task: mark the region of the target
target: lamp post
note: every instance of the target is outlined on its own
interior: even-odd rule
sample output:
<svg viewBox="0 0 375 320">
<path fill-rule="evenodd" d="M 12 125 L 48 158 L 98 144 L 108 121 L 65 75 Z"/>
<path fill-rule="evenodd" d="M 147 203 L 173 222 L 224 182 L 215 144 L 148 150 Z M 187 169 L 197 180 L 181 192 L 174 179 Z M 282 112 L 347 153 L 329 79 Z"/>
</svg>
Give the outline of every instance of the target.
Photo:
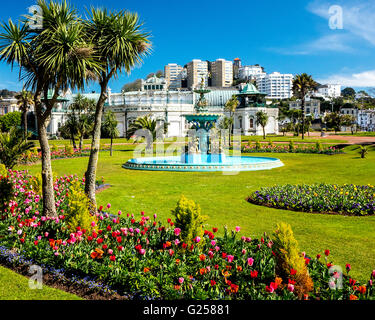
<svg viewBox="0 0 375 320">
<path fill-rule="evenodd" d="M 125 124 L 125 139 L 127 136 L 127 128 L 128 124 L 126 123 L 128 123 L 127 116 L 128 111 L 126 105 L 125 94 L 125 90 L 122 90 L 123 100 L 124 107 L 125 111 L 124 118 L 125 116 L 124 122 L 125 120 L 124 126 Z"/>
</svg>

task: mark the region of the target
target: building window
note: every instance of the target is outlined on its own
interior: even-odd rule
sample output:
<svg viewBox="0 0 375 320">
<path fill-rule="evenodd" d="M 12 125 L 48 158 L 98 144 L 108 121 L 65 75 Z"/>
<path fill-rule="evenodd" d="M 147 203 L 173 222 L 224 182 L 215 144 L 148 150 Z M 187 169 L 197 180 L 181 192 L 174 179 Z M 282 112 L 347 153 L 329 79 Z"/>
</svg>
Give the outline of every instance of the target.
<svg viewBox="0 0 375 320">
<path fill-rule="evenodd" d="M 253 129 L 254 127 L 254 119 L 252 118 L 250 118 L 250 128 Z"/>
</svg>

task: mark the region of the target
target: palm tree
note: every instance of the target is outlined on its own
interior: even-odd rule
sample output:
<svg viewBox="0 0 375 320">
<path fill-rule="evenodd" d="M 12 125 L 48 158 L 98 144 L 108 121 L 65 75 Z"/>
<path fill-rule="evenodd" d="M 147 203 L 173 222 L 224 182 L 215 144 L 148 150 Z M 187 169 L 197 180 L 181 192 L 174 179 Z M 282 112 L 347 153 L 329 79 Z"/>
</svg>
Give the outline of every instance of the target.
<svg viewBox="0 0 375 320">
<path fill-rule="evenodd" d="M 305 125 L 305 101 L 307 94 L 308 94 L 315 90 L 318 85 L 318 83 L 313 80 L 311 76 L 306 74 L 307 73 L 304 73 L 300 75 L 296 75 L 293 81 L 293 85 L 292 89 L 295 96 L 301 99 L 302 124 L 302 139 L 304 139 Z"/>
<path fill-rule="evenodd" d="M 141 117 L 137 119 L 130 125 L 128 130 L 127 133 L 127 139 L 132 138 L 130 137 L 135 136 L 135 141 L 140 138 L 146 135 L 147 147 L 148 150 L 152 149 L 152 145 L 154 140 L 155 142 L 157 133 L 156 129 L 157 123 L 156 125 L 156 120 L 152 119 L 151 117 L 147 115 L 148 116 Z M 149 134 L 146 133 L 151 133 L 151 137 Z M 139 130 L 142 132 L 137 132 Z"/>
<path fill-rule="evenodd" d="M 24 139 L 26 139 L 27 135 L 27 113 L 32 105 L 33 105 L 33 96 L 32 92 L 24 90 L 22 90 L 22 91 L 14 97 L 17 99 L 17 105 L 22 113 L 23 122 L 24 134 Z"/>
<path fill-rule="evenodd" d="M 26 140 L 30 135 L 28 132 L 25 138 L 18 128 L 12 127 L 9 132 L 0 133 L 0 162 L 4 164 L 8 168 L 12 169 L 16 165 L 18 161 L 25 152 L 30 149 L 34 147 L 34 143 Z"/>
<path fill-rule="evenodd" d="M 71 111 L 72 115 L 75 119 L 75 129 L 79 137 L 79 149 L 82 150 L 83 146 L 83 140 L 86 135 L 92 130 L 93 117 L 93 113 L 95 106 L 95 100 L 85 97 L 79 93 L 74 99 L 73 103 L 70 106 Z"/>
<path fill-rule="evenodd" d="M 75 10 L 64 1 L 57 3 L 52 0 L 48 3 L 44 0 L 38 0 L 37 4 L 40 9 L 40 13 L 43 25 L 38 28 L 29 28 L 28 21 L 24 19 L 20 20 L 18 24 L 14 24 L 11 19 L 5 24 L 1 24 L 3 31 L 0 35 L 0 61 L 5 61 L 13 67 L 15 63 L 20 69 L 19 76 L 21 80 L 25 80 L 25 87 L 33 92 L 34 106 L 37 119 L 38 135 L 42 156 L 42 173 L 43 216 L 57 216 L 54 196 L 50 149 L 47 134 L 47 127 L 50 121 L 52 109 L 55 105 L 60 92 L 70 88 L 83 88 L 86 82 L 101 70 L 100 63 L 94 58 L 92 45 L 84 39 L 84 30 Z"/>
<path fill-rule="evenodd" d="M 117 129 L 118 122 L 114 113 L 110 110 L 108 110 L 105 114 L 104 123 L 103 125 L 107 133 L 111 140 L 110 147 L 110 156 L 112 156 L 113 150 L 113 139 L 118 137 L 120 133 L 119 132 L 118 127 Z"/>
<path fill-rule="evenodd" d="M 268 122 L 268 116 L 265 112 L 261 111 L 258 111 L 256 114 L 256 124 L 262 126 L 263 132 L 263 139 L 267 138 L 266 137 L 265 128 Z"/>
<path fill-rule="evenodd" d="M 98 80 L 101 90 L 96 106 L 93 132 L 90 155 L 87 168 L 85 175 L 85 191 L 94 207 L 96 206 L 95 187 L 96 175 L 100 144 L 101 125 L 104 105 L 107 98 L 107 89 L 110 79 L 117 76 L 124 71 L 128 73 L 137 65 L 141 63 L 144 56 L 149 53 L 150 46 L 149 35 L 141 29 L 142 25 L 139 21 L 138 15 L 127 11 L 109 12 L 104 9 L 98 9 L 92 8 L 90 14 L 89 20 L 84 22 L 87 41 L 93 43 L 95 51 L 104 69 L 97 73 Z"/>
<path fill-rule="evenodd" d="M 229 112 L 229 117 L 231 120 L 229 130 L 229 146 L 231 146 L 231 137 L 233 130 L 233 117 L 236 110 L 239 104 L 240 104 L 238 99 L 236 95 L 232 95 L 232 96 L 225 104 L 225 111 Z"/>
</svg>

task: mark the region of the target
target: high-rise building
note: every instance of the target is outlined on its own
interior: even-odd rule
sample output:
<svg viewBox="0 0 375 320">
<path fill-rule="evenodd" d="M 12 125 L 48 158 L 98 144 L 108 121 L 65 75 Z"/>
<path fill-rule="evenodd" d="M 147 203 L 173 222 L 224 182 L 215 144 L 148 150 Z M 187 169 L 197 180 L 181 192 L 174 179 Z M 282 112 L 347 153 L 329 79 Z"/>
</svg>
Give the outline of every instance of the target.
<svg viewBox="0 0 375 320">
<path fill-rule="evenodd" d="M 239 58 L 235 58 L 233 62 L 233 75 L 234 79 L 238 79 L 239 77 L 239 70 L 241 67 L 241 59 Z"/>
<path fill-rule="evenodd" d="M 187 64 L 187 84 L 188 88 L 194 88 L 198 87 L 201 83 L 203 77 L 205 87 L 206 86 L 208 86 L 208 62 L 197 59 L 193 60 Z"/>
<path fill-rule="evenodd" d="M 166 85 L 168 89 L 177 89 L 182 87 L 183 71 L 183 67 L 175 63 L 170 63 L 164 67 L 164 72 L 166 83 Z"/>
<path fill-rule="evenodd" d="M 232 85 L 233 81 L 233 65 L 232 61 L 228 61 L 224 59 L 216 59 L 218 60 L 212 62 L 211 64 L 212 86 L 215 87 L 229 87 Z"/>
<path fill-rule="evenodd" d="M 267 94 L 267 98 L 276 99 L 287 99 L 291 98 L 293 94 L 292 92 L 293 74 L 282 74 L 278 72 L 274 72 L 270 74 L 261 73 L 261 74 L 255 75 L 256 83 L 257 87 L 259 91 Z"/>
</svg>

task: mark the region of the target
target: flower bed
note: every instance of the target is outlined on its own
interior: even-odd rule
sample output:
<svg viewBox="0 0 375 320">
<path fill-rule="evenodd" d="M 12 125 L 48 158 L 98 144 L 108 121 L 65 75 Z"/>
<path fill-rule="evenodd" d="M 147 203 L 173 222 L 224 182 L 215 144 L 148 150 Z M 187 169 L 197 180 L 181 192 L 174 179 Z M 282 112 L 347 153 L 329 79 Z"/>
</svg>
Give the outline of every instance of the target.
<svg viewBox="0 0 375 320">
<path fill-rule="evenodd" d="M 318 145 L 308 145 L 302 144 L 304 145 L 296 144 L 297 145 L 292 144 L 292 146 L 287 144 L 265 144 L 257 143 L 255 144 L 246 145 L 242 147 L 242 153 L 268 153 L 266 152 L 273 153 L 304 153 L 323 154 L 330 155 L 339 154 L 343 153 L 343 151 L 333 146 L 325 147 L 321 145 L 317 146 Z"/>
<path fill-rule="evenodd" d="M 71 158 L 83 157 L 91 155 L 90 154 L 90 148 L 85 148 L 81 150 L 79 149 L 67 148 L 69 149 L 59 149 L 51 150 L 50 156 L 51 155 L 52 160 Z M 33 164 L 41 160 L 41 151 L 29 151 L 24 154 L 23 154 L 19 163 L 19 164 L 24 165 L 29 164 Z M 110 147 L 103 147 L 105 148 L 101 148 L 101 151 L 108 151 Z"/>
<path fill-rule="evenodd" d="M 54 187 L 58 217 L 53 218 L 41 216 L 41 197 L 32 190 L 33 177 L 26 172 L 9 171 L 9 176 L 1 179 L 12 183 L 14 197 L 8 201 L 0 214 L 0 241 L 2 245 L 36 264 L 41 264 L 81 278 L 90 277 L 91 281 L 100 281 L 121 295 L 131 293 L 132 297 L 164 299 L 243 299 L 292 300 L 298 298 L 295 291 L 296 280 L 294 270 L 288 271 L 288 277 L 280 278 L 275 272 L 277 265 L 273 239 L 266 234 L 259 240 L 240 235 L 240 227 L 230 232 L 225 231 L 223 237 L 217 237 L 218 228 L 205 231 L 202 237 L 195 237 L 193 243 L 187 244 L 182 241 L 180 229 L 175 227 L 171 218 L 165 226 L 157 219 L 157 215 L 147 216 L 143 211 L 137 218 L 132 214 L 124 214 L 120 211 L 115 214 L 109 213 L 110 203 L 104 210 L 102 206 L 93 217 L 90 230 L 78 227 L 74 230 L 68 229 L 66 221 L 67 204 L 71 185 L 80 179 L 74 176 L 65 176 L 56 180 Z M 375 270 L 369 282 L 361 286 L 349 277 L 350 265 L 343 276 L 343 290 L 331 290 L 338 280 L 330 272 L 332 266 L 327 253 L 325 261 L 318 256 L 311 258 L 303 253 L 304 260 L 314 284 L 314 289 L 302 298 L 309 299 L 369 299 L 375 297 L 372 280 L 375 276 Z"/>
<path fill-rule="evenodd" d="M 343 186 L 328 184 L 316 184 L 312 185 L 288 185 L 268 187 L 261 188 L 259 191 L 255 191 L 248 199 L 249 202 L 261 205 L 277 208 L 307 212 L 334 213 L 349 215 L 373 215 L 375 212 L 375 189 L 373 185 L 343 185 Z"/>
</svg>

